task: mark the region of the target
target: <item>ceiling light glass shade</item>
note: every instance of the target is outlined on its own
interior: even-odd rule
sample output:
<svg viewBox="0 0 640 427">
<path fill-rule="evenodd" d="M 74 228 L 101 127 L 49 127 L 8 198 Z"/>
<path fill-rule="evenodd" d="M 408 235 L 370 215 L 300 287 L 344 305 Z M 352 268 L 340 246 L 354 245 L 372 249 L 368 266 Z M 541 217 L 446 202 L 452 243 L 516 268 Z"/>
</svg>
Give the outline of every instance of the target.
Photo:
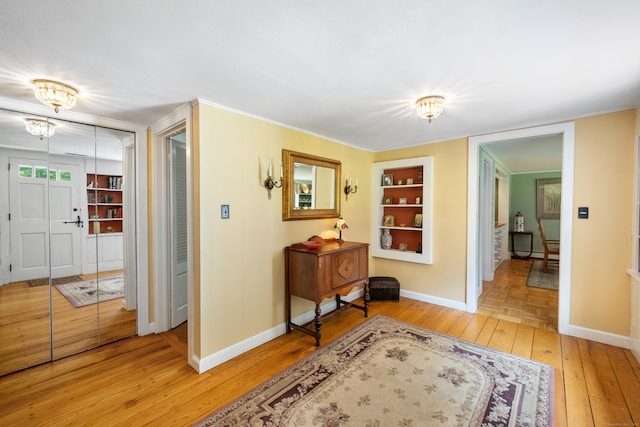
<svg viewBox="0 0 640 427">
<path fill-rule="evenodd" d="M 55 124 L 49 122 L 45 120 L 35 119 L 30 118 L 25 120 L 26 130 L 33 135 L 39 136 L 41 140 L 45 137 L 51 137 L 55 132 Z"/>
<path fill-rule="evenodd" d="M 419 116 L 424 119 L 427 119 L 430 123 L 432 119 L 437 118 L 442 112 L 444 108 L 444 97 L 440 96 L 427 96 L 417 100 L 415 104 L 416 106 L 416 111 Z"/>
<path fill-rule="evenodd" d="M 56 113 L 60 111 L 60 109 L 66 110 L 71 108 L 76 105 L 77 90 L 62 83 L 49 80 L 34 80 L 32 83 L 36 98 L 44 104 L 54 107 Z"/>
</svg>

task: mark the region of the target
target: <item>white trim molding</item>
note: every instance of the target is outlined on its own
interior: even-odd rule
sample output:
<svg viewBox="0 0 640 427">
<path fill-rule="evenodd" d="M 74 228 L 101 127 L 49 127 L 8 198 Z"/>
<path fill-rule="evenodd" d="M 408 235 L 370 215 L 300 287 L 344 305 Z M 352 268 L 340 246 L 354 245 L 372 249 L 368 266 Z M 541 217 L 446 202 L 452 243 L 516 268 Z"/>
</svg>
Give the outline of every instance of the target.
<svg viewBox="0 0 640 427">
<path fill-rule="evenodd" d="M 200 374 L 233 358 L 286 333 L 286 326 L 284 322 L 269 329 L 201 359 L 194 356 L 190 359 L 190 362 Z M 305 324 L 311 321 L 315 318 L 315 312 L 311 310 L 291 319 L 295 324 Z M 336 308 L 335 300 L 327 299 L 325 303 L 321 305 L 321 312 L 324 314 L 334 311 Z M 353 291 L 347 296 L 342 298 L 343 301 L 351 302 L 363 296 L 363 289 Z"/>
<path fill-rule="evenodd" d="M 468 164 L 467 263 L 467 293 L 466 310 L 470 312 L 477 312 L 477 283 L 480 278 L 480 264 L 478 258 L 479 233 L 478 212 L 479 151 L 481 145 L 486 143 L 505 142 L 510 140 L 547 135 L 562 135 L 562 195 L 561 218 L 561 233 L 560 240 L 564 242 L 572 242 L 572 228 L 574 168 L 575 122 L 571 122 L 550 125 L 477 136 L 469 138 L 468 151 Z M 562 244 L 560 258 L 558 330 L 562 334 L 569 334 L 570 299 L 571 291 L 571 270 L 572 244 Z"/>
<path fill-rule="evenodd" d="M 446 299 L 430 295 L 401 289 L 400 294 L 401 296 L 415 300 L 432 304 L 463 311 L 466 311 L 466 303 L 448 299 Z"/>
<path fill-rule="evenodd" d="M 567 330 L 564 334 L 605 344 L 619 347 L 627 349 L 631 349 L 631 342 L 629 337 L 625 336 L 579 326 L 571 324 L 568 324 Z"/>
<path fill-rule="evenodd" d="M 152 275 L 154 291 L 154 310 L 155 316 L 153 320 L 155 333 L 163 332 L 170 329 L 169 301 L 169 283 L 170 271 L 169 236 L 170 228 L 168 212 L 168 199 L 167 195 L 169 191 L 167 181 L 167 154 L 164 141 L 171 132 L 183 127 L 186 131 L 187 189 L 187 218 L 191 218 L 187 223 L 187 256 L 188 260 L 187 277 L 188 322 L 187 326 L 188 358 L 189 364 L 198 371 L 198 363 L 194 362 L 195 337 L 194 332 L 194 321 L 193 234 L 193 187 L 192 106 L 189 102 L 181 106 L 151 126 L 152 139 L 151 144 L 152 178 L 152 225 L 154 241 L 153 246 L 150 250 L 154 260 Z"/>
</svg>

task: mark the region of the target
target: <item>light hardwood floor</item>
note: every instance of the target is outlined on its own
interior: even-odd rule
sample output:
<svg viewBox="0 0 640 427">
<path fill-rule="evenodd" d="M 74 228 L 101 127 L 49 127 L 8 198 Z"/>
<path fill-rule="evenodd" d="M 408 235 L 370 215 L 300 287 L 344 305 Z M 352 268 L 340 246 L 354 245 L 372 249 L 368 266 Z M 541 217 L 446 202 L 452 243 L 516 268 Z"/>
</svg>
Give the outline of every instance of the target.
<svg viewBox="0 0 640 427">
<path fill-rule="evenodd" d="M 30 287 L 23 281 L 0 286 L 0 375 L 48 361 L 71 355 L 99 345 L 135 335 L 136 331 L 136 311 L 123 309 L 122 298 L 76 308 L 58 290 L 47 285 Z M 101 278 L 122 274 L 122 270 L 100 273 Z M 83 280 L 95 279 L 96 274 L 82 276 Z"/>
<path fill-rule="evenodd" d="M 128 426 L 155 425 L 159 426 L 190 425 L 225 405 L 316 350 L 314 339 L 297 331 L 281 336 L 200 375 L 187 365 L 184 335 L 179 331 L 128 339 L 0 378 L 0 425 L 95 425 Z M 555 368 L 555 418 L 557 426 L 631 426 L 640 424 L 640 365 L 628 350 L 561 335 L 549 328 L 539 328 L 479 314 L 473 314 L 403 298 L 399 302 L 371 302 L 370 315 L 382 314 L 523 357 L 550 364 Z M 359 310 L 349 310 L 328 319 L 323 326 L 323 343 L 329 342 L 365 320 Z"/>
<path fill-rule="evenodd" d="M 494 280 L 490 282 L 483 282 L 483 291 L 478 300 L 478 313 L 497 318 L 540 328 L 547 328 L 557 331 L 558 325 L 558 291 L 527 287 L 526 283 L 533 259 L 511 259 L 503 261 L 494 273 Z"/>
</svg>

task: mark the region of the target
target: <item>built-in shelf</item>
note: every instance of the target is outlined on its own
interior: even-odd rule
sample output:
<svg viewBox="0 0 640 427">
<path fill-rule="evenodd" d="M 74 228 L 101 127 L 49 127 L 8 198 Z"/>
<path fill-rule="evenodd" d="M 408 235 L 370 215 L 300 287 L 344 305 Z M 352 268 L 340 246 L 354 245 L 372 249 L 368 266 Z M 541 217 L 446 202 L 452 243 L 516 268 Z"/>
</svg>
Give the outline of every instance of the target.
<svg viewBox="0 0 640 427">
<path fill-rule="evenodd" d="M 374 163 L 372 167 L 373 197 L 373 206 L 374 218 L 372 230 L 372 243 L 371 248 L 372 256 L 397 260 L 427 264 L 432 264 L 433 168 L 433 158 L 429 156 L 418 158 Z M 389 230 L 393 240 L 391 248 L 387 249 L 383 248 L 381 238 L 385 230 Z M 388 223 L 392 217 L 393 224 Z"/>
<path fill-rule="evenodd" d="M 100 234 L 109 234 L 122 233 L 123 229 L 123 206 L 122 177 L 113 175 L 95 174 L 87 174 L 86 182 L 87 186 L 87 203 L 89 227 L 89 235 Z"/>
</svg>

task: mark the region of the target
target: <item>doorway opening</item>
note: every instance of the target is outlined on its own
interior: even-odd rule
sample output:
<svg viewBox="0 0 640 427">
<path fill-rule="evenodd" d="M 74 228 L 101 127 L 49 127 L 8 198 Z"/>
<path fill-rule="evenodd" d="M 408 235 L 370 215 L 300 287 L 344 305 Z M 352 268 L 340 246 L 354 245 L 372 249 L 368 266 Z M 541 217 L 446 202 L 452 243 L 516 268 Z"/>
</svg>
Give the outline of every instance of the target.
<svg viewBox="0 0 640 427">
<path fill-rule="evenodd" d="M 194 329 L 193 312 L 194 308 L 193 259 L 193 171 L 191 156 L 191 105 L 186 104 L 153 125 L 151 129 L 153 136 L 150 148 L 152 152 L 152 180 L 151 203 L 153 215 L 151 227 L 152 235 L 151 251 L 154 259 L 152 274 L 154 309 L 153 330 L 157 333 L 168 331 L 179 325 L 186 331 L 187 351 L 187 361 L 195 370 L 199 369 L 199 361 L 194 356 Z"/>
<path fill-rule="evenodd" d="M 479 283 L 478 313 L 492 317 L 539 328 L 557 330 L 558 316 L 558 286 L 559 270 L 555 262 L 547 269 L 543 268 L 542 260 L 544 253 L 537 220 L 537 184 L 550 180 L 561 182 L 562 164 L 562 140 L 559 134 L 536 137 L 481 145 L 481 183 L 479 196 L 481 207 L 481 236 L 480 243 L 482 279 Z M 545 216 L 554 217 L 543 220 L 548 234 L 559 240 L 559 204 L 554 203 L 552 207 L 556 212 Z"/>
<path fill-rule="evenodd" d="M 558 331 L 565 334 L 569 325 L 571 262 L 571 245 L 573 198 L 573 176 L 574 124 L 570 123 L 559 124 L 473 137 L 469 138 L 468 177 L 468 212 L 467 279 L 467 310 L 471 312 L 478 312 L 478 298 L 482 291 L 482 281 L 487 262 L 483 257 L 486 251 L 488 235 L 483 233 L 483 226 L 488 222 L 485 214 L 485 224 L 481 220 L 483 212 L 482 185 L 482 155 L 484 146 L 490 144 L 502 145 L 517 140 L 521 140 L 529 138 L 537 138 L 549 135 L 559 135 L 562 142 L 562 160 L 561 164 L 562 176 L 561 188 L 562 192 L 562 199 L 560 211 L 560 240 L 568 243 L 561 245 L 558 299 Z M 489 217 L 492 222 L 494 217 Z M 530 221 L 535 221 L 533 216 Z"/>
</svg>

